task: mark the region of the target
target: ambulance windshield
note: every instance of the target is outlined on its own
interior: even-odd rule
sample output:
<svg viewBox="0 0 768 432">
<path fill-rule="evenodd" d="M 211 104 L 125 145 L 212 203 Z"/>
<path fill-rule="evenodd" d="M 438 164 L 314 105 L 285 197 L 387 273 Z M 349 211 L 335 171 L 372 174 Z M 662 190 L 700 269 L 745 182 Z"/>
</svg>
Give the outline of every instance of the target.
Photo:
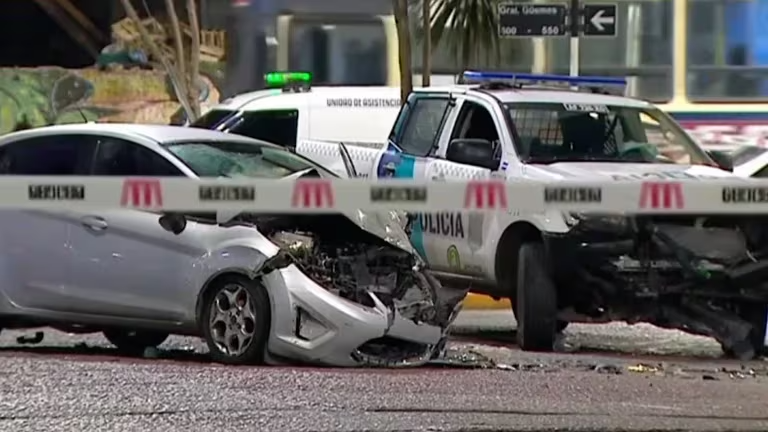
<svg viewBox="0 0 768 432">
<path fill-rule="evenodd" d="M 522 160 L 529 163 L 578 162 L 600 161 L 605 162 L 691 164 L 715 165 L 708 155 L 668 116 L 656 108 L 646 108 L 584 104 L 552 103 L 508 103 L 506 107 L 517 134 L 517 150 Z"/>
</svg>

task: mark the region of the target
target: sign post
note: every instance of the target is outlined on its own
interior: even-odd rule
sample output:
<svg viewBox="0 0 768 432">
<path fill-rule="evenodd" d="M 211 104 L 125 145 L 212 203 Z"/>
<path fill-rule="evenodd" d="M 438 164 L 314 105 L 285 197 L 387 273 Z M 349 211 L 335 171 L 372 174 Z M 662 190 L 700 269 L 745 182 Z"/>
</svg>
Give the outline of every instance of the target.
<svg viewBox="0 0 768 432">
<path fill-rule="evenodd" d="M 571 76 L 578 76 L 580 60 L 580 37 L 616 37 L 618 22 L 617 4 L 589 4 L 581 7 L 580 0 L 570 0 L 570 4 L 502 3 L 498 5 L 499 23 L 498 36 L 505 38 L 530 37 L 562 37 L 569 36 L 570 42 L 570 64 L 569 71 Z"/>
<path fill-rule="evenodd" d="M 574 77 L 579 75 L 580 55 L 579 33 L 580 29 L 580 15 L 579 0 L 570 0 L 570 26 L 569 24 L 570 32 L 570 52 L 569 75 Z"/>
</svg>

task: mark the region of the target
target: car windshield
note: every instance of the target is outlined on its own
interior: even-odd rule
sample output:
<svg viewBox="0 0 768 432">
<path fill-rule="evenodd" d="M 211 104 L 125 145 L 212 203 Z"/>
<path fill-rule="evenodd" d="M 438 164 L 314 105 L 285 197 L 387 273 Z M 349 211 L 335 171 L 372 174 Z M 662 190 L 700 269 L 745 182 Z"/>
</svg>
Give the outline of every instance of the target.
<svg viewBox="0 0 768 432">
<path fill-rule="evenodd" d="M 196 174 L 200 177 L 221 177 L 236 178 L 240 177 L 277 179 L 310 169 L 329 174 L 326 170 L 305 158 L 280 147 L 267 144 L 238 142 L 213 141 L 209 142 L 175 142 L 163 145 L 167 150 L 185 164 Z"/>
<path fill-rule="evenodd" d="M 552 103 L 511 103 L 505 105 L 519 138 L 516 148 L 523 161 L 530 163 L 547 163 L 567 161 L 576 162 L 596 161 L 638 163 L 697 164 L 714 165 L 713 161 L 682 129 L 675 121 L 658 109 L 584 104 Z"/>
</svg>

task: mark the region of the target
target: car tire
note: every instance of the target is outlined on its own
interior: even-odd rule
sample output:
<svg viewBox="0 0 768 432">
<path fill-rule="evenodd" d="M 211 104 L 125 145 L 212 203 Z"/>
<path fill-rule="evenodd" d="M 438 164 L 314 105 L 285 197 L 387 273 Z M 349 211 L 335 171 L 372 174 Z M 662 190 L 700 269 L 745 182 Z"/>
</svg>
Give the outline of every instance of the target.
<svg viewBox="0 0 768 432">
<path fill-rule="evenodd" d="M 142 331 L 118 329 L 113 329 L 109 330 L 105 330 L 103 334 L 107 340 L 117 348 L 121 353 L 132 355 L 142 355 L 147 348 L 154 348 L 160 345 L 169 337 L 168 333 L 148 331 Z"/>
<path fill-rule="evenodd" d="M 739 316 L 752 325 L 752 329 L 749 335 L 749 342 L 756 356 L 764 356 L 768 355 L 768 348 L 765 347 L 766 329 L 766 325 L 768 321 L 768 305 L 760 303 L 746 303 L 741 305 Z M 731 350 L 722 346 L 724 352 L 727 357 L 739 357 Z"/>
<path fill-rule="evenodd" d="M 271 309 L 269 297 L 265 288 L 260 282 L 237 276 L 232 276 L 216 281 L 216 285 L 207 290 L 202 306 L 199 320 L 204 338 L 212 358 L 215 362 L 234 365 L 250 365 L 263 364 L 271 321 Z"/>
<path fill-rule="evenodd" d="M 520 249 L 518 258 L 517 279 L 517 302 L 516 315 L 518 322 L 517 338 L 519 347 L 523 350 L 547 352 L 553 350 L 557 329 L 557 294 L 555 285 L 549 273 L 544 246 L 541 242 L 524 243 Z"/>
</svg>

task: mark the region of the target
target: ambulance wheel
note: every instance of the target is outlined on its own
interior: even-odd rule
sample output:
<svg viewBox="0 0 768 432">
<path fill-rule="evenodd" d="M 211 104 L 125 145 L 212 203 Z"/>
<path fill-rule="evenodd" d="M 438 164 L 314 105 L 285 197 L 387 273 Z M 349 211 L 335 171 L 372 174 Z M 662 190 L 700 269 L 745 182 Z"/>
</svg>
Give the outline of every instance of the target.
<svg viewBox="0 0 768 432">
<path fill-rule="evenodd" d="M 517 271 L 516 316 L 518 322 L 517 339 L 519 347 L 525 351 L 540 351 L 545 352 L 552 351 L 557 333 L 557 294 L 555 285 L 549 273 L 544 246 L 541 242 L 523 243 L 519 250 Z"/>
<path fill-rule="evenodd" d="M 768 356 L 768 349 L 765 345 L 766 337 L 766 325 L 768 321 L 768 305 L 760 303 L 745 303 L 740 306 L 739 313 L 740 317 L 752 325 L 752 328 L 749 334 L 749 344 L 754 352 L 754 356 Z M 721 346 L 726 356 L 729 357 L 740 358 L 733 350 L 724 346 Z"/>
</svg>

